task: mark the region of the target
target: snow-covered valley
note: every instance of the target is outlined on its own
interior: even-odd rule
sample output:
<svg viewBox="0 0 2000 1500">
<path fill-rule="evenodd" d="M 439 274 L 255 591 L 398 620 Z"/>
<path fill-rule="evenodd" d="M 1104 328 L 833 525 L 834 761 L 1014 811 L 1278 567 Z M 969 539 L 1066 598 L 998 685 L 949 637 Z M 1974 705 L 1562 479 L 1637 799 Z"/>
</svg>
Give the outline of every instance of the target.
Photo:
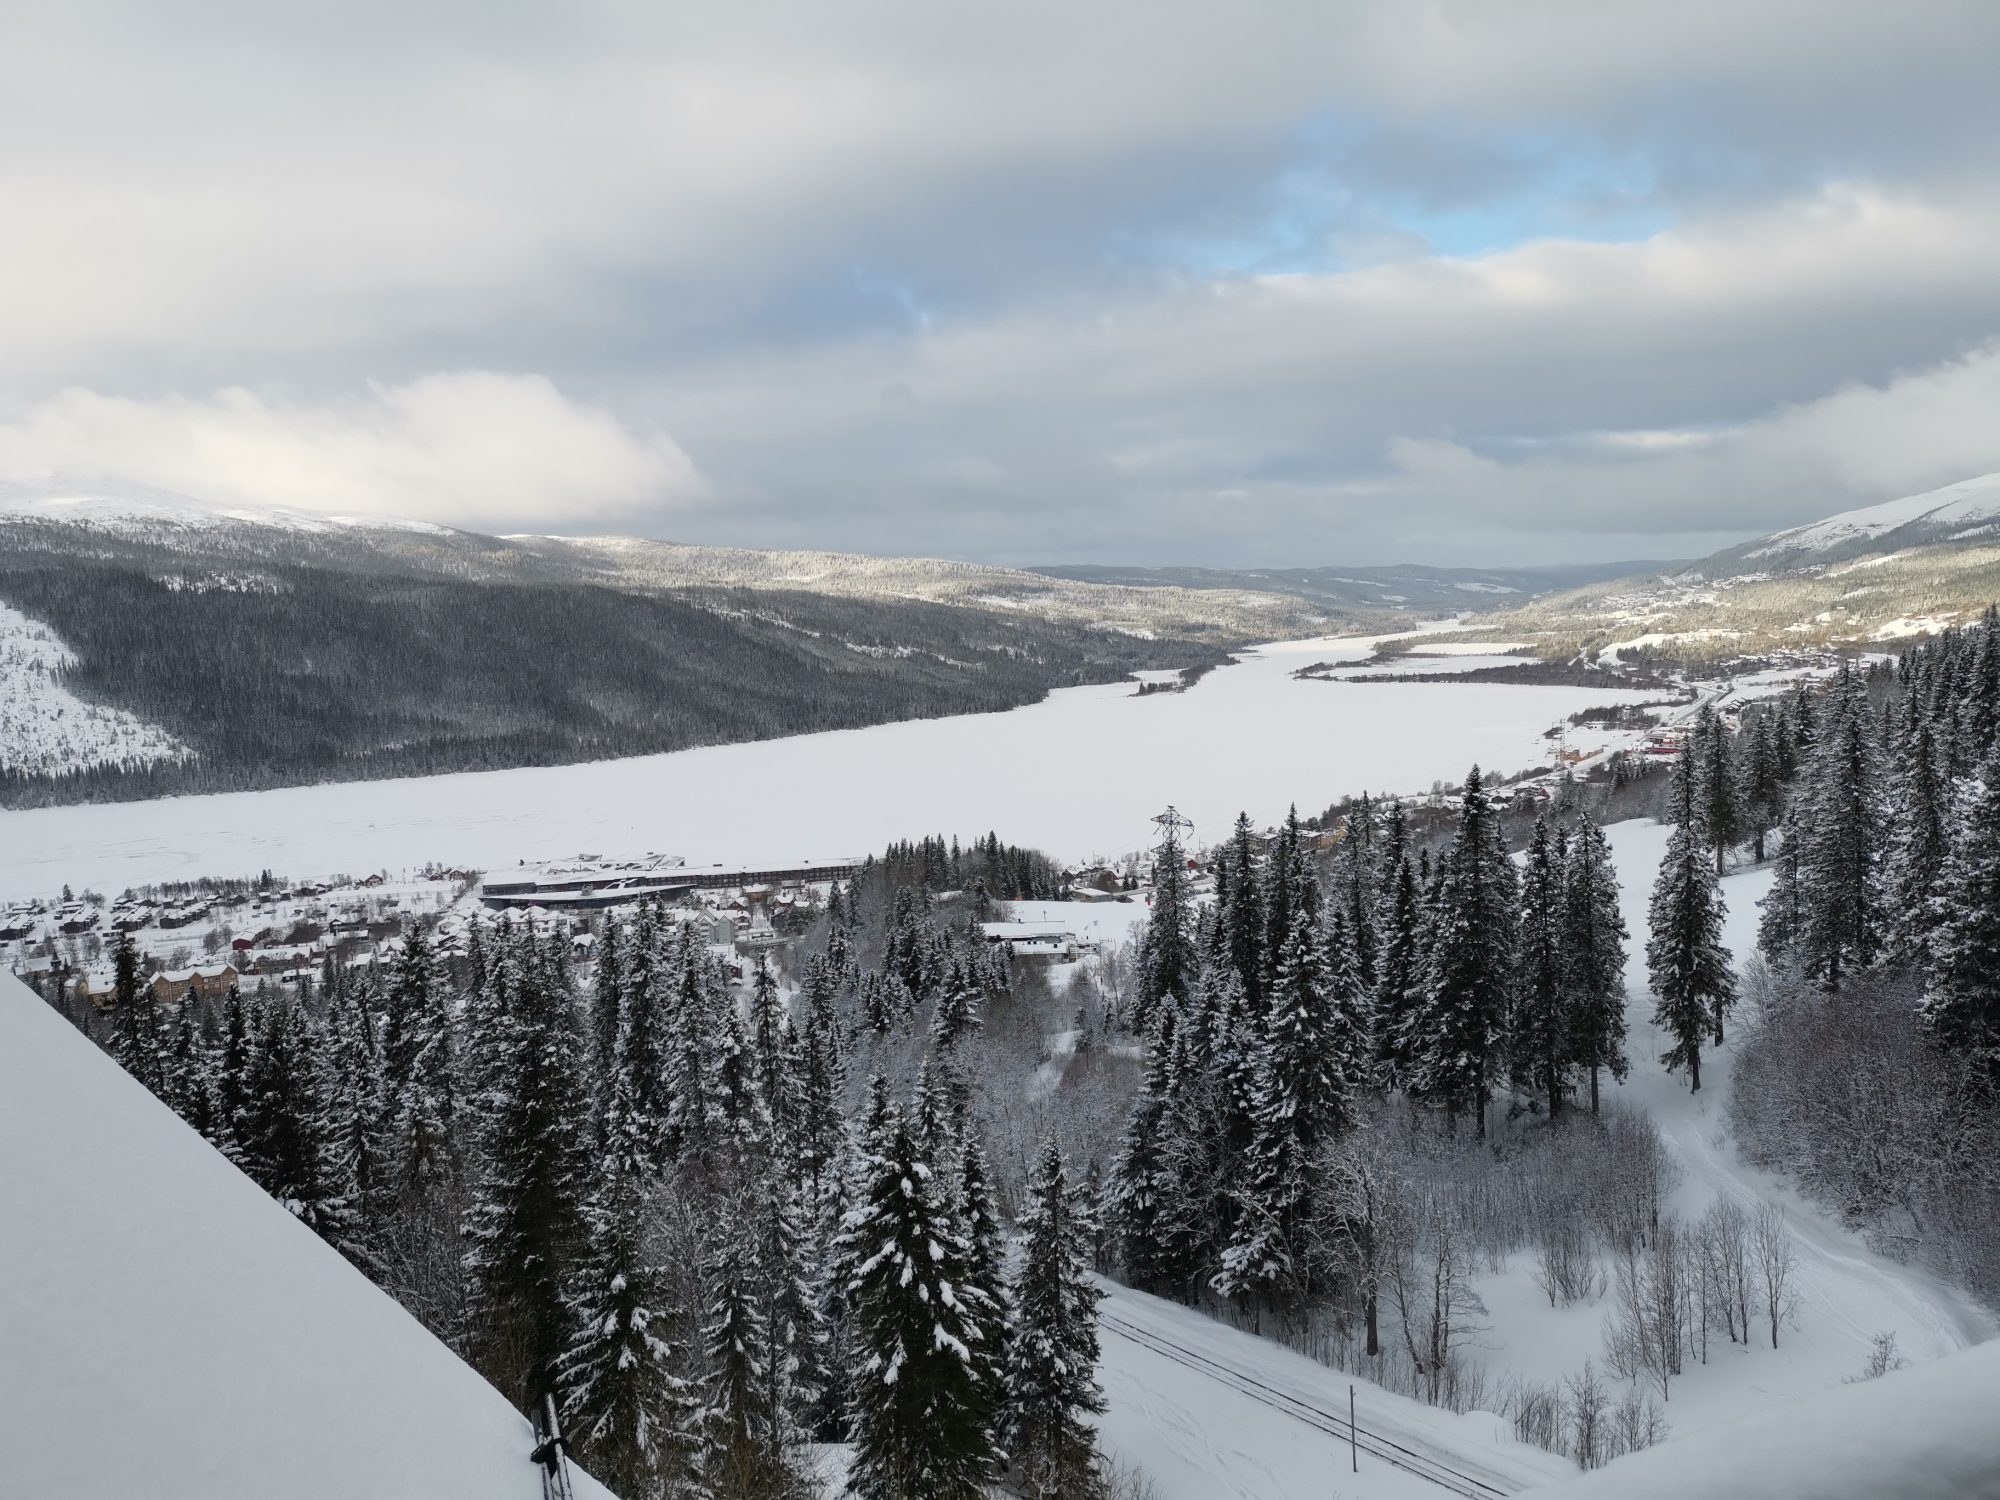
<svg viewBox="0 0 2000 1500">
<path fill-rule="evenodd" d="M 1367 658 L 1371 639 L 1299 640 L 1262 647 L 1184 691 L 1135 696 L 1131 683 L 1064 689 L 1027 708 L 584 764 L 118 804 L 0 812 L 0 899 L 46 895 L 65 884 L 111 892 L 146 883 L 272 870 L 301 875 L 445 864 L 490 870 L 583 850 L 623 856 L 658 849 L 698 862 L 859 855 L 895 839 L 941 832 L 969 836 L 993 829 L 1064 858 L 1120 853 L 1146 844 L 1150 818 L 1170 802 L 1192 817 L 1200 834 L 1218 836 L 1240 809 L 1268 823 L 1295 801 L 1306 812 L 1363 789 L 1411 794 L 1460 778 L 1472 761 L 1504 774 L 1549 761 L 1548 729 L 1566 715 L 1597 704 L 1646 697 L 1632 690 L 1455 683 L 1298 681 L 1290 674 L 1315 661 Z"/>
</svg>

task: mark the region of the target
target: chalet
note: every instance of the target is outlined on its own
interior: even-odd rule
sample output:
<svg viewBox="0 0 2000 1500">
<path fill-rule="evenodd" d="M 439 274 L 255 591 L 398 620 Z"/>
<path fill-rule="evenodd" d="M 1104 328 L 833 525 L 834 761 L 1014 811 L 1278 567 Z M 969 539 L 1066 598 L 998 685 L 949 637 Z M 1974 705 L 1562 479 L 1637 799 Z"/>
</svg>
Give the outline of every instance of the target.
<svg viewBox="0 0 2000 1500">
<path fill-rule="evenodd" d="M 204 998 L 221 998 L 240 977 L 234 965 L 224 963 L 179 970 L 168 970 L 154 976 L 149 987 L 155 1000 L 166 1001 L 177 1000 L 191 991 Z"/>
</svg>

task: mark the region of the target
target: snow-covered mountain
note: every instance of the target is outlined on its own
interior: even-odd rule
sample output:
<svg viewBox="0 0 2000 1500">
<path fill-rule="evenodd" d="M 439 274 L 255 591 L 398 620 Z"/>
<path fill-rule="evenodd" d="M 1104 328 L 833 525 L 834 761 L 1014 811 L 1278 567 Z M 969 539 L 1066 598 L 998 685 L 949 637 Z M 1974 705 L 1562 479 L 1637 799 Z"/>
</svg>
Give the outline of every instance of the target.
<svg viewBox="0 0 2000 1500">
<path fill-rule="evenodd" d="M 1842 513 L 1809 524 L 1784 530 L 1721 555 L 1768 568 L 1792 568 L 1856 555 L 2000 533 L 2000 472 L 1964 480 L 1941 488 Z"/>
<path fill-rule="evenodd" d="M 1972 619 L 2000 598 L 2000 472 L 1830 516 L 1743 543 L 1687 567 L 1574 589 L 1492 618 L 1494 638 L 1531 639 L 1561 658 L 1605 652 L 1625 661 L 1650 651 L 1671 659 L 1726 660 L 1797 648 L 1844 647 L 1904 639 Z"/>
<path fill-rule="evenodd" d="M 531 1427 L 494 1388 L 16 980 L 0 973 L 0 1362 L 0 1495 L 148 1500 L 355 1500 L 542 1500 L 541 1471 L 530 1461 Z M 587 1475 L 573 1471 L 578 1500 L 610 1500 Z"/>
<path fill-rule="evenodd" d="M 340 515 L 282 507 L 217 504 L 164 490 L 117 481 L 81 480 L 64 482 L 0 482 L 0 525 L 38 523 L 86 528 L 135 540 L 155 540 L 167 545 L 188 533 L 215 534 L 239 527 L 309 536 L 334 536 L 356 532 L 398 532 L 437 536 L 452 535 L 452 529 L 427 522 L 375 515 Z"/>
</svg>

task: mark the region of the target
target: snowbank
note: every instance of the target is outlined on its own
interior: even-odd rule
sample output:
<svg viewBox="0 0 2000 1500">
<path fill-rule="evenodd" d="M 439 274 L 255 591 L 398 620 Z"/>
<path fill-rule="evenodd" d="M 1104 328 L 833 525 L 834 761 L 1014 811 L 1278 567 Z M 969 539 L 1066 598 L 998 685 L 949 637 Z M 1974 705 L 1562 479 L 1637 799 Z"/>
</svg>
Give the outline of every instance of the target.
<svg viewBox="0 0 2000 1500">
<path fill-rule="evenodd" d="M 15 980 L 0 974 L 0 1495 L 65 1500 L 355 1500 L 541 1500 L 540 1472 L 530 1461 L 531 1427 L 493 1388 Z M 578 1473 L 577 1495 L 597 1500 L 608 1493 Z"/>
<path fill-rule="evenodd" d="M 1644 1500 L 1691 1497 L 1712 1500 L 1969 1500 L 2000 1494 L 2000 1344 L 1990 1343 L 1864 1383 L 1846 1385 L 1620 1459 L 1594 1474 L 1548 1491 L 1551 1500 Z"/>
</svg>

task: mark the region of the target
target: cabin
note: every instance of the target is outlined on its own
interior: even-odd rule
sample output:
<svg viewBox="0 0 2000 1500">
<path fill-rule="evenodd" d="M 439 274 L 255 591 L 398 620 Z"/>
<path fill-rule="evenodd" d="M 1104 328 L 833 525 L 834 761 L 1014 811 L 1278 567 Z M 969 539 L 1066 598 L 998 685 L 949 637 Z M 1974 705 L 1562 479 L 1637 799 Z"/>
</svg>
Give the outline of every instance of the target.
<svg viewBox="0 0 2000 1500">
<path fill-rule="evenodd" d="M 219 998 L 226 995 L 231 987 L 238 982 L 239 974 L 234 965 L 223 963 L 178 970 L 168 970 L 154 976 L 150 984 L 151 995 L 157 1001 L 174 1001 L 191 992 L 203 998 Z"/>
</svg>

